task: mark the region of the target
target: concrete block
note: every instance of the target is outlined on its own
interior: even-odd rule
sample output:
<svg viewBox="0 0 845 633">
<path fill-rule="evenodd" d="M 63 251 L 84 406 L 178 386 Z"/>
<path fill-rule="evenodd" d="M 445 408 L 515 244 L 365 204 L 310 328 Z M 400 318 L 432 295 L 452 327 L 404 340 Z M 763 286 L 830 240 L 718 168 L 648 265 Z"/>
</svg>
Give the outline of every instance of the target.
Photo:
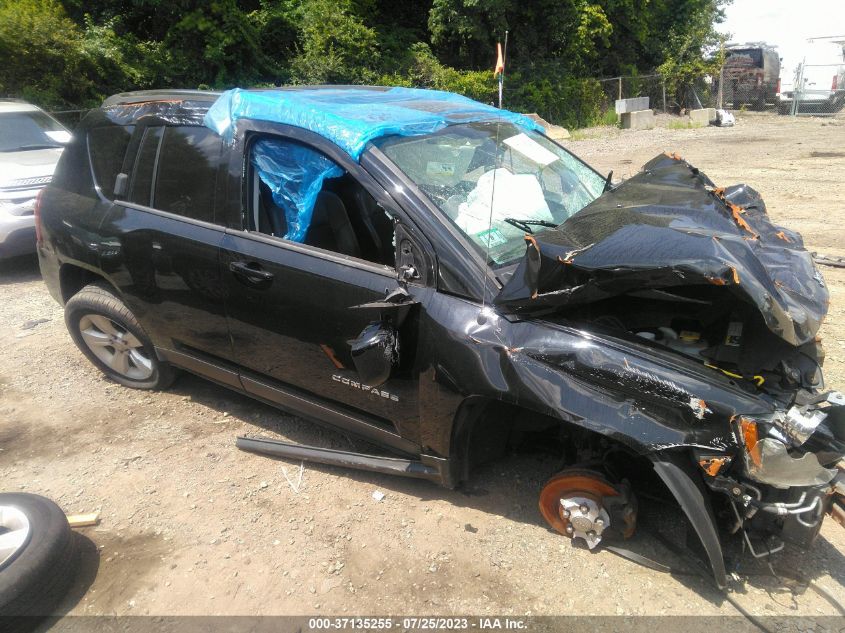
<svg viewBox="0 0 845 633">
<path fill-rule="evenodd" d="M 617 114 L 622 114 L 626 112 L 632 112 L 650 109 L 649 96 L 644 97 L 640 97 L 616 100 L 615 103 L 615 110 Z"/>
<path fill-rule="evenodd" d="M 640 111 L 622 113 L 621 116 L 622 127 L 625 129 L 653 129 L 655 126 L 655 120 L 653 110 L 642 110 Z"/>
<path fill-rule="evenodd" d="M 710 122 L 716 120 L 716 112 L 715 108 L 703 108 L 689 111 L 689 120 L 692 125 L 708 126 Z"/>
</svg>

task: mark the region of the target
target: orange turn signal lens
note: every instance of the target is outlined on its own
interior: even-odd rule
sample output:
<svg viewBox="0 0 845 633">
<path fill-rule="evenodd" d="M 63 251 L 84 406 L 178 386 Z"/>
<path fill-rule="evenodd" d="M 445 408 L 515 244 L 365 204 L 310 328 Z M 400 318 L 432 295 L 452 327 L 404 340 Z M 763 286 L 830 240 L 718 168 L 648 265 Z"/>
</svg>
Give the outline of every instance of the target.
<svg viewBox="0 0 845 633">
<path fill-rule="evenodd" d="M 754 464 L 760 466 L 761 461 L 760 452 L 757 446 L 759 438 L 757 423 L 755 421 L 745 418 L 740 418 L 740 428 L 746 451 Z"/>
</svg>

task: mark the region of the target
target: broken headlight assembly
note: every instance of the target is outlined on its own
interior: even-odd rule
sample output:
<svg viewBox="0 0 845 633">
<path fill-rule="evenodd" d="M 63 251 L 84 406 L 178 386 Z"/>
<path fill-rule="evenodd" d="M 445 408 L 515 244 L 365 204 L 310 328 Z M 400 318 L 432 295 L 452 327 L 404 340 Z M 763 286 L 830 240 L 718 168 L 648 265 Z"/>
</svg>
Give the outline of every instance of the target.
<svg viewBox="0 0 845 633">
<path fill-rule="evenodd" d="M 764 418 L 737 417 L 737 431 L 743 450 L 746 475 L 752 480 L 778 488 L 817 486 L 828 484 L 837 473 L 835 465 L 845 454 L 845 398 L 836 391 L 799 400 L 786 411 L 778 411 Z"/>
</svg>

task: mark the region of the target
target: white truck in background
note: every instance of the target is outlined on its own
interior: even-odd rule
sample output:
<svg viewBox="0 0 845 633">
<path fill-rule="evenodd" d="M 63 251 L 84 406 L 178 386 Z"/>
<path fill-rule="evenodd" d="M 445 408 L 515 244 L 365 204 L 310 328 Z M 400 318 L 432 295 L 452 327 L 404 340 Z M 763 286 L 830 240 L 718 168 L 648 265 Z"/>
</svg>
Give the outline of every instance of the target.
<svg viewBox="0 0 845 633">
<path fill-rule="evenodd" d="M 784 114 L 800 113 L 831 114 L 841 111 L 845 105 L 845 36 L 809 39 L 802 59 L 796 64 L 783 64 L 778 84 L 777 99 L 779 113 Z"/>
</svg>

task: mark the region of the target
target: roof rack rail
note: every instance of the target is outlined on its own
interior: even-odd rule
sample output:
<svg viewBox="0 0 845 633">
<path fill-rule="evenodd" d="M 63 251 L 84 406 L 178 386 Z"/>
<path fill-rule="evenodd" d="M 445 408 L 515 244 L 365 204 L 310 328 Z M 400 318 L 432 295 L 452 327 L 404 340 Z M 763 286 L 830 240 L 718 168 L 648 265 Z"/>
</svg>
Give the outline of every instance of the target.
<svg viewBox="0 0 845 633">
<path fill-rule="evenodd" d="M 181 89 L 157 89 L 155 90 L 149 90 L 135 91 L 115 94 L 109 97 L 104 100 L 101 107 L 105 107 L 119 105 L 124 105 L 154 101 L 183 101 L 187 100 L 196 101 L 204 101 L 213 102 L 220 96 L 221 91 Z"/>
</svg>

